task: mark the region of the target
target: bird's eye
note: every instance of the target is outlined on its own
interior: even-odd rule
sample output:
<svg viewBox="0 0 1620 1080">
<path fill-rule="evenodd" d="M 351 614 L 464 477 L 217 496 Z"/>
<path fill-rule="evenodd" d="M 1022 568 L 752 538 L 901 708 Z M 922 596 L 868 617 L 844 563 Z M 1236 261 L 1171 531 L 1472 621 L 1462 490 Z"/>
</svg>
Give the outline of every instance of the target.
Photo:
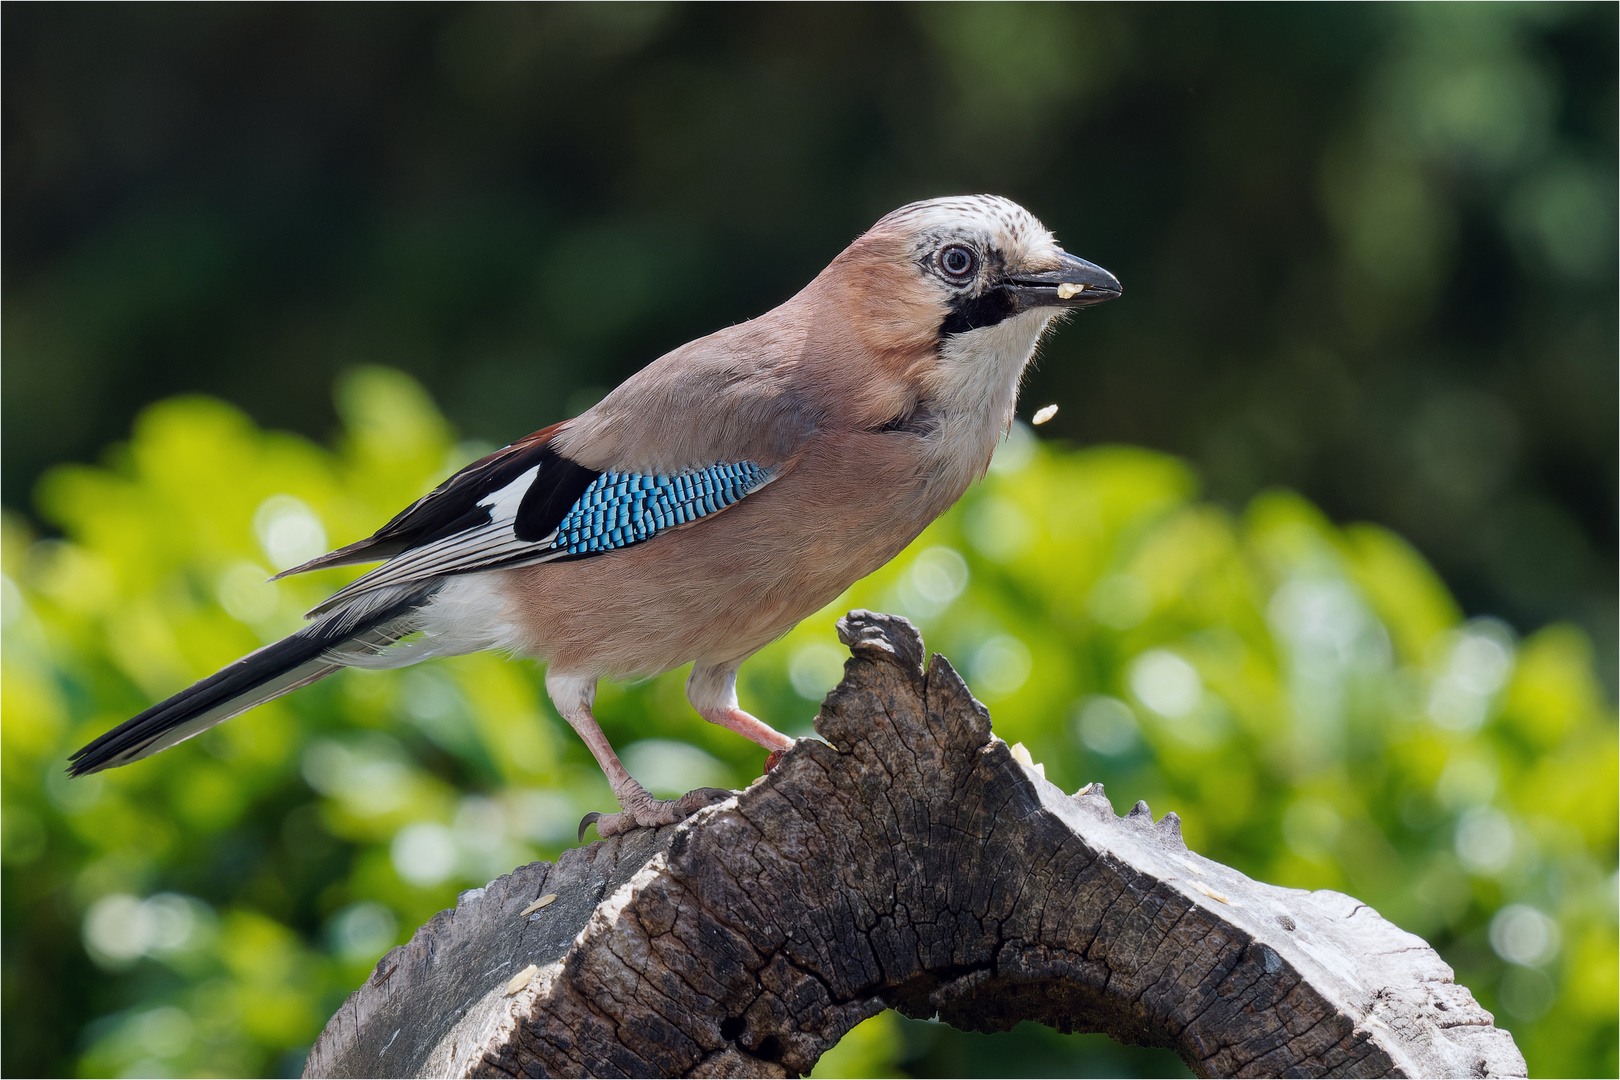
<svg viewBox="0 0 1620 1080">
<path fill-rule="evenodd" d="M 969 276 L 976 268 L 976 258 L 970 250 L 960 245 L 951 245 L 941 251 L 939 259 L 940 265 L 945 274 L 952 278 L 963 279 Z"/>
</svg>

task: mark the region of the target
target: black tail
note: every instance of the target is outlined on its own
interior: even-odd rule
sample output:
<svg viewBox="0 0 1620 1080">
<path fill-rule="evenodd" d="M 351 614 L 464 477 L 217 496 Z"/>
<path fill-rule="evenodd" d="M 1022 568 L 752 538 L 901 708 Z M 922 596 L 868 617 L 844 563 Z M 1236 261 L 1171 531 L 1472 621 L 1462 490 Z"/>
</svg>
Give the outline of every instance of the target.
<svg viewBox="0 0 1620 1080">
<path fill-rule="evenodd" d="M 358 620 L 352 610 L 340 610 L 284 640 L 265 646 L 121 724 L 71 755 L 68 774 L 80 776 L 133 762 L 185 740 L 244 711 L 325 677 L 343 666 L 343 654 L 370 655 L 415 629 L 410 617 L 436 588 L 429 586 Z"/>
</svg>

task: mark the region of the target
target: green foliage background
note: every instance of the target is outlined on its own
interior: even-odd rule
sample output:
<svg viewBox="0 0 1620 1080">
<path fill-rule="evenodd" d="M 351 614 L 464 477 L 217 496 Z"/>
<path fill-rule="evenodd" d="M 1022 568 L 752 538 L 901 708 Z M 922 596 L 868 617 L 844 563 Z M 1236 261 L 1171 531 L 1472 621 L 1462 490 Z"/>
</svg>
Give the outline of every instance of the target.
<svg viewBox="0 0 1620 1080">
<path fill-rule="evenodd" d="M 7 1072 L 96 1075 L 296 1074 L 309 1040 L 379 956 L 467 887 L 568 846 L 581 813 L 613 802 L 598 770 L 545 700 L 535 666 L 481 654 L 395 672 L 346 671 L 139 764 L 71 783 L 61 773 L 66 753 L 137 709 L 298 626 L 302 612 L 344 578 L 338 570 L 269 584 L 270 572 L 357 537 L 485 447 L 459 442 L 418 385 L 397 371 L 362 368 L 340 384 L 344 433 L 336 451 L 259 427 L 219 400 L 181 397 L 149 408 L 103 466 L 59 467 L 42 484 L 39 509 L 62 533 L 46 539 L 13 515 L 4 524 L 4 890 Z M 1021 741 L 1065 789 L 1101 779 L 1119 811 L 1140 799 L 1181 815 L 1191 847 L 1272 883 L 1349 891 L 1433 943 L 1519 1042 L 1537 1075 L 1604 1075 L 1616 1071 L 1616 728 L 1582 631 L 1560 623 L 1522 640 L 1496 619 L 1465 620 L 1443 584 L 1407 543 L 1376 525 L 1334 526 L 1297 494 L 1268 490 L 1237 515 L 1200 499 L 1196 475 L 1176 458 L 1133 448 L 1044 445 L 1021 423 L 998 452 L 990 476 L 895 561 L 748 663 L 741 686 L 743 705 L 791 732 L 803 732 L 842 664 L 831 622 L 851 605 L 905 612 L 962 669 L 1006 740 Z M 1157 1075 L 1180 1068 L 1172 1058 L 1024 1026 L 1005 1037 L 974 1037 L 886 1014 L 863 1025 L 825 1060 L 819 1075 L 1068 1073 Z M 694 717 L 677 674 L 602 690 L 598 713 L 610 736 L 654 790 L 747 782 L 762 765 L 758 749 Z"/>
</svg>

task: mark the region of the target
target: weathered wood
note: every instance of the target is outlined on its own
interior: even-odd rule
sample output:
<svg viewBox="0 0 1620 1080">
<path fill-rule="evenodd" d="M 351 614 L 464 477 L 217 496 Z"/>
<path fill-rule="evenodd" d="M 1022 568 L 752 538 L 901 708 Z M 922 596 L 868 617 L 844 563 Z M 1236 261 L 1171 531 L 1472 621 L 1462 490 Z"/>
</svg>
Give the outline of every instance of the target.
<svg viewBox="0 0 1620 1080">
<path fill-rule="evenodd" d="M 1154 824 L 1146 803 L 1117 818 L 1096 784 L 1071 797 L 1016 760 L 949 664 L 937 654 L 924 670 L 922 640 L 904 619 L 854 611 L 838 627 L 854 656 L 816 721 L 828 744 L 803 740 L 767 778 L 678 826 L 632 834 L 568 852 L 555 865 L 535 862 L 468 894 L 389 955 L 335 1016 L 310 1053 L 305 1076 L 780 1076 L 803 1073 L 854 1024 L 886 1007 L 977 1031 L 1004 1030 L 1023 1019 L 1177 1050 L 1200 1076 L 1525 1076 L 1525 1060 L 1433 949 L 1346 895 L 1269 887 L 1187 850 L 1174 813 Z M 556 902 L 524 915 L 535 899 L 555 892 Z"/>
</svg>

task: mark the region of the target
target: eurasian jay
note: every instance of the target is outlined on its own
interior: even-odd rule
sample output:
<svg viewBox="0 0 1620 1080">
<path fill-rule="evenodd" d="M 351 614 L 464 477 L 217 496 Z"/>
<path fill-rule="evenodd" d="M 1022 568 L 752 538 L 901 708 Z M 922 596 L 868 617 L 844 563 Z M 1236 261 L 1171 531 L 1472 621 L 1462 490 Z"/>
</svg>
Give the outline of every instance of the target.
<svg viewBox="0 0 1620 1080">
<path fill-rule="evenodd" d="M 598 680 L 653 676 L 692 663 L 686 694 L 698 713 L 779 755 L 795 742 L 739 707 L 735 684 L 741 662 L 895 556 L 986 471 L 998 439 L 1010 426 L 1023 372 L 1055 315 L 1120 296 L 1120 283 L 1106 271 L 1061 249 L 1034 216 L 1004 197 L 971 195 L 912 203 L 884 217 L 792 298 L 762 316 L 684 345 L 646 366 L 582 415 L 538 431 L 466 467 L 366 538 L 285 572 L 383 561 L 310 612 L 310 625 L 249 655 L 104 734 L 72 756 L 75 777 L 138 760 L 343 667 L 397 667 L 439 656 L 494 649 L 543 661 L 547 694 L 602 767 L 622 810 L 589 817 L 602 835 L 676 822 L 727 793 L 701 788 L 675 800 L 655 800 L 625 769 L 591 713 Z"/>
</svg>

